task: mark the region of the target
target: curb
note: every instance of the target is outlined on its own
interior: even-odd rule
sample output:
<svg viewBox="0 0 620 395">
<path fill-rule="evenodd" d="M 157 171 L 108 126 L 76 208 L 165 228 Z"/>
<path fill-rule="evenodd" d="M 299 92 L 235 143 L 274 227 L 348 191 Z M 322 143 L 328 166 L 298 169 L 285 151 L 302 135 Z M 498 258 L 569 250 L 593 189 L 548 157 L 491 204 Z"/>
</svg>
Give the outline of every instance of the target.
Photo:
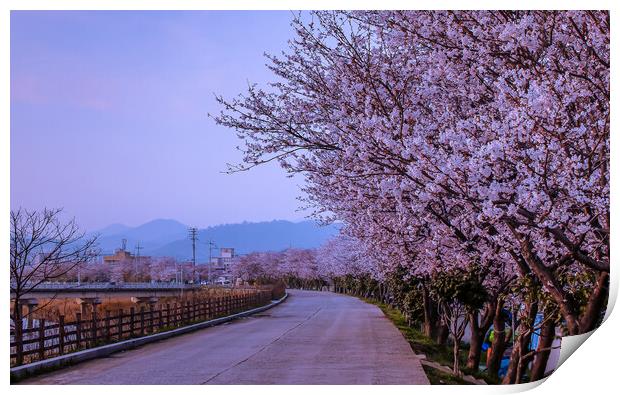
<svg viewBox="0 0 620 395">
<path fill-rule="evenodd" d="M 11 381 L 21 379 L 35 374 L 42 371 L 46 371 L 109 355 L 116 352 L 132 349 L 142 345 L 166 339 L 176 336 L 217 325 L 264 311 L 276 306 L 285 301 L 288 296 L 287 292 L 281 299 L 272 301 L 267 305 L 227 316 L 186 326 L 163 332 L 132 339 L 124 340 L 119 342 L 101 346 L 43 360 L 15 367 L 10 369 Z"/>
<path fill-rule="evenodd" d="M 448 367 L 433 361 L 426 360 L 424 355 L 421 360 L 421 364 L 448 374 L 452 375 L 453 373 L 452 369 Z M 460 378 L 471 384 L 478 385 L 487 385 L 487 382 L 481 379 L 476 378 L 471 375 L 464 375 Z"/>
</svg>

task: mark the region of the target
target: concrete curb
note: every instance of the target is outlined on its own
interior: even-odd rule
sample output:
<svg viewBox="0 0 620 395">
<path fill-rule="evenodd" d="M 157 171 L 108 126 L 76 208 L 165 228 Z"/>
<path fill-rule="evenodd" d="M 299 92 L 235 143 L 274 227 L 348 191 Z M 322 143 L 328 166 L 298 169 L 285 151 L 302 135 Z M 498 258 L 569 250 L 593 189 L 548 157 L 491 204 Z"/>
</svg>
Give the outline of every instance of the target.
<svg viewBox="0 0 620 395">
<path fill-rule="evenodd" d="M 433 361 L 426 360 L 424 355 L 424 358 L 420 361 L 422 365 L 430 367 L 437 370 L 441 371 L 450 375 L 453 375 L 453 370 L 449 367 L 445 366 Z M 463 375 L 461 378 L 465 381 L 471 384 L 478 385 L 487 385 L 487 382 L 481 379 L 477 379 L 471 375 Z"/>
<path fill-rule="evenodd" d="M 264 311 L 276 306 L 285 301 L 288 296 L 287 292 L 281 299 L 272 301 L 268 305 L 256 308 L 232 315 L 190 325 L 178 328 L 168 331 L 122 341 L 51 358 L 15 367 L 10 369 L 11 380 L 18 380 L 35 374 L 42 371 L 46 371 L 109 355 L 116 352 L 132 349 L 142 345 L 158 341 L 217 325 Z"/>
</svg>

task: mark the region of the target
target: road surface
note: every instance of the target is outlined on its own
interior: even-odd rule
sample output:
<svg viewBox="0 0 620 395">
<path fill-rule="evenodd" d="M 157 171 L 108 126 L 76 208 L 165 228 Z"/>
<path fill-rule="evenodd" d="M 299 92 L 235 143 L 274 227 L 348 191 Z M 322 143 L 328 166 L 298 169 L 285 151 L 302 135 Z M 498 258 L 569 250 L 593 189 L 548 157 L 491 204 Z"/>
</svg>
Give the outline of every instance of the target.
<svg viewBox="0 0 620 395">
<path fill-rule="evenodd" d="M 356 298 L 331 293 L 292 290 L 286 302 L 260 314 L 115 354 L 22 381 L 21 384 L 428 384 L 428 380 L 417 357 L 401 334 L 377 307 L 363 302 Z"/>
</svg>

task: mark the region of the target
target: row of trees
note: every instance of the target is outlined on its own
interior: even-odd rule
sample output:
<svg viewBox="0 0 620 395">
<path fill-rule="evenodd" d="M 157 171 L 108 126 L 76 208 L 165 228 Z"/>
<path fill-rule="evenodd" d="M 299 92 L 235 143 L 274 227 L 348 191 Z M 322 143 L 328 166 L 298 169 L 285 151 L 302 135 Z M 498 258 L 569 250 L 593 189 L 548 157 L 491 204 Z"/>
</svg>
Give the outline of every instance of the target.
<svg viewBox="0 0 620 395">
<path fill-rule="evenodd" d="M 254 252 L 237 258 L 233 263 L 232 267 L 233 277 L 242 279 L 242 280 L 259 284 L 272 284 L 283 280 L 287 287 L 295 288 L 320 290 L 324 287 L 328 285 L 326 277 L 322 274 L 318 265 L 317 252 L 311 249 L 298 249 L 293 248 L 278 252 Z"/>
<path fill-rule="evenodd" d="M 428 335 L 439 339 L 447 326 L 457 343 L 463 327 L 458 317 L 465 314 L 473 335 L 467 368 L 477 370 L 482 336 L 491 324 L 501 334 L 506 324 L 503 309 L 514 305 L 519 326 L 504 384 L 520 382 L 529 361 L 543 365 L 546 350 L 528 350 L 530 336 L 537 329 L 551 334 L 558 325 L 569 336 L 592 331 L 602 319 L 608 295 L 609 267 L 609 12 L 599 11 L 417 11 L 304 13 L 291 22 L 296 34 L 287 52 L 268 58 L 276 79 L 266 87 L 250 86 L 247 93 L 231 100 L 219 98 L 224 110 L 215 121 L 234 129 L 244 141 L 244 163 L 230 171 L 244 170 L 275 160 L 288 171 L 305 175 L 307 203 L 322 220 L 343 220 L 349 244 L 356 243 L 359 267 L 336 281 L 357 281 L 357 286 L 390 291 L 392 296 L 415 294 L 423 303 L 419 314 Z M 504 348 L 504 336 L 494 336 L 489 372 L 493 376 Z M 534 325 L 538 312 L 545 316 L 543 324 Z M 531 379 L 540 378 L 540 371 L 531 371 Z M 408 310 L 405 295 L 399 301 Z"/>
<path fill-rule="evenodd" d="M 188 281 L 192 279 L 192 274 L 194 270 L 191 263 L 185 262 L 179 262 L 173 258 L 167 257 L 143 257 L 139 258 L 134 258 L 112 263 L 101 263 L 96 260 L 93 260 L 74 266 L 60 277 L 56 278 L 57 281 L 73 281 L 94 282 L 148 282 L 155 281 L 159 282 Z M 197 265 L 195 269 L 196 276 L 202 278 L 206 278 L 208 273 L 208 269 L 206 265 Z"/>
</svg>

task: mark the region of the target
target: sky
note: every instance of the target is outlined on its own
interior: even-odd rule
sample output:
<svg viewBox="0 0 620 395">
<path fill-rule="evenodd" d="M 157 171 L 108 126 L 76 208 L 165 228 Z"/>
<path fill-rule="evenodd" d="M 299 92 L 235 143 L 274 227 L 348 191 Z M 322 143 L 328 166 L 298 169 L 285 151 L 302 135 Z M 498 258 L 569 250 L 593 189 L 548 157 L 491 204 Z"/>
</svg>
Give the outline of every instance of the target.
<svg viewBox="0 0 620 395">
<path fill-rule="evenodd" d="M 11 208 L 60 207 L 85 230 L 95 230 L 113 223 L 135 226 L 157 218 L 171 218 L 193 226 L 204 227 L 217 224 L 278 219 L 301 220 L 306 214 L 298 211 L 301 178 L 289 178 L 275 163 L 243 173 L 224 174 L 226 163 L 238 163 L 242 155 L 235 148 L 240 142 L 233 131 L 217 125 L 206 115 L 220 112 L 214 94 L 230 98 L 244 91 L 249 83 L 265 83 L 273 78 L 265 64 L 264 53 L 280 53 L 291 36 L 291 12 L 153 11 L 12 11 L 11 16 L 11 122 L 10 144 Z"/>
</svg>

